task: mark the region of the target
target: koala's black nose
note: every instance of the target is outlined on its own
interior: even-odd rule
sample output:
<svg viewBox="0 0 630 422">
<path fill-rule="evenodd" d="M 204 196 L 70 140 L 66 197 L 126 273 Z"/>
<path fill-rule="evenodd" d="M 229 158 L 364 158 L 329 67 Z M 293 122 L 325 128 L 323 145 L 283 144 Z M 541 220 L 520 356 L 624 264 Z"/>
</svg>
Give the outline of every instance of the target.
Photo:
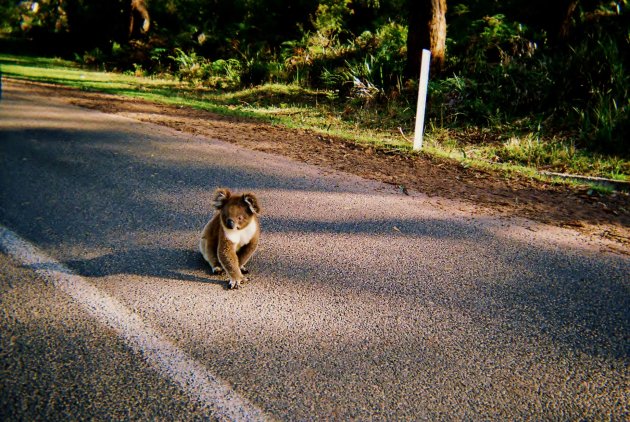
<svg viewBox="0 0 630 422">
<path fill-rule="evenodd" d="M 235 224 L 234 220 L 230 219 L 227 219 L 226 221 L 226 225 L 228 229 L 233 229 L 235 228 Z"/>
</svg>

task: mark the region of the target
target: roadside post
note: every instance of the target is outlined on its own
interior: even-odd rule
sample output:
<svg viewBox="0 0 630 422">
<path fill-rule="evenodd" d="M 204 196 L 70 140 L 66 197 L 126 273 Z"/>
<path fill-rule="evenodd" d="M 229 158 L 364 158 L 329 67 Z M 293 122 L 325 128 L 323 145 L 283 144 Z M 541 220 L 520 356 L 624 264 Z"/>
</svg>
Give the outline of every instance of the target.
<svg viewBox="0 0 630 422">
<path fill-rule="evenodd" d="M 428 90 L 428 85 L 430 61 L 431 54 L 429 50 L 423 49 L 422 54 L 421 67 L 419 83 L 419 91 L 417 104 L 416 121 L 415 125 L 413 149 L 419 151 L 422 147 L 423 140 L 424 122 L 426 105 L 426 101 Z"/>
</svg>

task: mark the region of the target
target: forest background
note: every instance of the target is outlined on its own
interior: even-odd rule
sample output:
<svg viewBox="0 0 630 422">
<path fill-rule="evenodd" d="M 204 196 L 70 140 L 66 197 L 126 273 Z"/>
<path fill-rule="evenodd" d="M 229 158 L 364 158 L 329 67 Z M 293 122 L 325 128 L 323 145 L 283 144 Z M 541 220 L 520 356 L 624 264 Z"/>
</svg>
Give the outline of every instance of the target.
<svg viewBox="0 0 630 422">
<path fill-rule="evenodd" d="M 298 0 L 294 1 L 266 0 L 43 0 L 3 2 L 0 6 L 0 48 L 3 53 L 44 55 L 69 59 L 86 66 L 144 77 L 174 78 L 191 90 L 231 93 L 256 87 L 285 85 L 301 88 L 293 97 L 270 95 L 284 102 L 323 106 L 357 128 L 382 130 L 412 136 L 421 48 L 432 50 L 427 133 L 432 144 L 457 153 L 496 163 L 512 163 L 546 169 L 627 179 L 630 174 L 630 113 L 629 80 L 630 34 L 629 1 L 567 0 L 470 0 Z M 256 102 L 272 101 L 259 96 Z"/>
</svg>

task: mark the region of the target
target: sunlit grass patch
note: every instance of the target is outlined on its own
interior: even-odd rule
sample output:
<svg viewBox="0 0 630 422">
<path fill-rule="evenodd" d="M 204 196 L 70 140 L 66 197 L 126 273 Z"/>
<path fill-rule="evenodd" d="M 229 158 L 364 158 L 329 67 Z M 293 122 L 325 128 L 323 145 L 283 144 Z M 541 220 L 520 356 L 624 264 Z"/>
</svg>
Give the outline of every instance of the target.
<svg viewBox="0 0 630 422">
<path fill-rule="evenodd" d="M 403 98 L 382 98 L 378 101 L 340 100 L 337 92 L 305 88 L 294 84 L 271 84 L 236 90 L 212 89 L 167 77 L 150 77 L 134 73 L 102 72 L 80 67 L 72 62 L 56 59 L 0 55 L 0 68 L 4 76 L 65 85 L 84 90 L 90 90 L 144 99 L 158 103 L 197 108 L 226 115 L 251 118 L 292 128 L 310 130 L 326 136 L 338 137 L 364 145 L 412 154 L 412 146 L 415 106 Z M 605 177 L 620 180 L 630 180 L 630 161 L 626 158 L 589 152 L 579 147 L 570 136 L 546 135 L 540 130 L 528 130 L 534 124 L 524 121 L 512 126 L 489 124 L 483 127 L 461 123 L 452 127 L 447 126 L 439 119 L 428 119 L 423 153 L 460 161 L 463 165 L 531 175 L 538 170 L 544 170 Z"/>
</svg>

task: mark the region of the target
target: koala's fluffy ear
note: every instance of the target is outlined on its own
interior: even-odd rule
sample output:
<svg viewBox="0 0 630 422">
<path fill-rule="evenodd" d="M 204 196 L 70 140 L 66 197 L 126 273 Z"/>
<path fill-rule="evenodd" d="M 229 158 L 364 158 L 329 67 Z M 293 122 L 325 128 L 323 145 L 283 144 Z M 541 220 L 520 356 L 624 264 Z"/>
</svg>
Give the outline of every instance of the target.
<svg viewBox="0 0 630 422">
<path fill-rule="evenodd" d="M 243 195 L 243 200 L 247 205 L 252 214 L 260 214 L 261 210 L 260 205 L 259 207 L 258 201 L 254 194 L 250 193 L 247 193 Z"/>
<path fill-rule="evenodd" d="M 215 191 L 214 195 L 213 206 L 217 209 L 221 209 L 224 205 L 226 201 L 230 198 L 231 194 L 230 190 L 225 188 L 220 188 Z"/>
</svg>

